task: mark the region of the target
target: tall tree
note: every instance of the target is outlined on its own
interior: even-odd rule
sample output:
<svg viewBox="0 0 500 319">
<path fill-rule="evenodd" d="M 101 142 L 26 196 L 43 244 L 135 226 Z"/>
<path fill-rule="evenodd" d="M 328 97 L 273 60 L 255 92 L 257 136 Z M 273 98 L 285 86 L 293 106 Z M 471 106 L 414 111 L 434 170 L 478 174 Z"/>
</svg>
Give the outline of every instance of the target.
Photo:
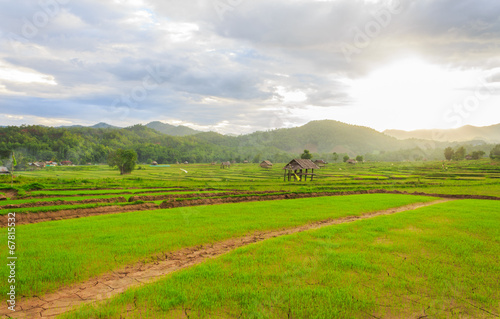
<svg viewBox="0 0 500 319">
<path fill-rule="evenodd" d="M 447 147 L 444 151 L 444 155 L 446 159 L 446 160 L 450 160 L 452 159 L 454 154 L 454 150 L 450 147 Z"/>
<path fill-rule="evenodd" d="M 496 145 L 490 152 L 490 158 L 493 159 L 500 159 L 500 144 Z"/>
<path fill-rule="evenodd" d="M 462 146 L 456 150 L 454 154 L 453 159 L 458 160 L 456 161 L 464 160 L 466 153 L 466 151 L 464 147 Z"/>
<path fill-rule="evenodd" d="M 333 161 L 337 162 L 336 161 L 338 160 L 339 156 L 335 151 L 333 154 Z"/>
<path fill-rule="evenodd" d="M 309 150 L 304 150 L 303 154 L 301 154 L 301 159 L 311 159 L 312 157 L 312 155 Z"/>
<path fill-rule="evenodd" d="M 109 153 L 108 160 L 108 165 L 111 167 L 117 167 L 119 170 L 121 175 L 131 173 L 135 167 L 137 159 L 137 153 L 133 150 L 127 150 L 119 149 Z"/>
<path fill-rule="evenodd" d="M 12 156 L 11 173 L 11 188 L 13 185 L 13 174 L 14 168 L 17 164 L 17 161 L 15 157 L 14 152 L 12 152 Z"/>
<path fill-rule="evenodd" d="M 472 159 L 477 160 L 481 158 L 485 155 L 485 152 L 483 151 L 473 151 L 471 155 Z"/>
</svg>

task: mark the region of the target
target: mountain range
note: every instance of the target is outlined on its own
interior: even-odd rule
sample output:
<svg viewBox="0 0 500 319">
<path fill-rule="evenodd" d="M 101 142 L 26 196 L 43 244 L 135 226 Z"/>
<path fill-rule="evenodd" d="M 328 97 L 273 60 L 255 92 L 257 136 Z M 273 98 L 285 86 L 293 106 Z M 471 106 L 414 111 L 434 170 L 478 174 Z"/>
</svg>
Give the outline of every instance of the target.
<svg viewBox="0 0 500 319">
<path fill-rule="evenodd" d="M 394 130 L 385 130 L 383 133 L 401 140 L 406 139 L 423 139 L 444 142 L 455 142 L 478 141 L 483 141 L 487 143 L 500 143 L 500 124 L 492 125 L 491 126 L 479 127 L 468 125 L 454 129 L 439 129 L 417 130 L 412 131 Z"/>
<path fill-rule="evenodd" d="M 408 131 L 391 129 L 381 132 L 385 135 L 400 140 L 414 139 L 435 141 L 438 142 L 469 142 L 467 141 L 490 143 L 500 143 L 500 124 L 490 126 L 480 127 L 468 125 L 454 129 L 427 129 Z M 303 126 L 294 128 L 273 130 L 274 134 L 280 136 L 290 134 L 295 134 L 302 135 L 306 131 L 314 135 L 321 134 L 333 134 L 337 137 L 339 133 L 345 134 L 345 143 L 340 144 L 351 144 L 352 140 L 367 134 L 377 135 L 379 141 L 392 142 L 393 140 L 388 140 L 376 133 L 381 133 L 368 127 L 345 124 L 341 122 L 329 120 L 322 121 L 313 121 Z M 147 127 L 164 134 L 172 136 L 189 136 L 207 132 L 199 131 L 182 125 L 176 126 L 158 121 L 154 121 L 144 125 Z M 327 135 L 327 139 L 317 143 L 312 142 L 312 149 L 318 148 L 324 151 L 329 139 L 336 137 Z M 110 128 L 119 129 L 120 127 L 101 122 L 91 126 L 87 126 L 91 128 Z M 86 126 L 77 125 L 72 126 L 60 126 L 63 128 L 81 128 Z M 286 150 L 292 150 L 302 148 L 297 144 L 295 148 L 290 145 Z M 252 136 L 265 134 L 265 132 L 255 132 L 247 135 Z M 331 124 L 336 123 L 335 129 Z M 227 134 L 226 136 L 235 136 Z"/>
<path fill-rule="evenodd" d="M 99 123 L 90 127 L 77 126 L 67 127 L 50 127 L 34 125 L 13 126 L 0 128 L 0 154 L 10 154 L 14 151 L 28 160 L 70 160 L 76 163 L 104 163 L 110 151 L 120 148 L 134 149 L 137 153 L 140 162 L 145 163 L 155 160 L 160 163 L 170 163 L 178 161 L 205 162 L 234 160 L 239 161 L 246 160 L 256 162 L 262 159 L 266 159 L 277 162 L 285 162 L 294 157 L 298 157 L 307 148 L 316 158 L 335 159 L 334 153 L 352 156 L 364 155 L 366 159 L 376 161 L 392 160 L 443 159 L 443 149 L 449 146 L 454 148 L 464 144 L 468 153 L 479 150 L 488 153 L 496 141 L 500 141 L 500 124 L 482 128 L 467 126 L 456 130 L 422 131 L 407 132 L 391 130 L 383 133 L 367 127 L 353 125 L 331 120 L 311 121 L 299 127 L 260 131 L 249 134 L 236 136 L 224 135 L 214 132 L 200 132 L 184 126 L 175 126 L 159 122 L 152 122 L 145 125 L 139 124 L 124 128 L 120 128 L 104 123 Z"/>
</svg>

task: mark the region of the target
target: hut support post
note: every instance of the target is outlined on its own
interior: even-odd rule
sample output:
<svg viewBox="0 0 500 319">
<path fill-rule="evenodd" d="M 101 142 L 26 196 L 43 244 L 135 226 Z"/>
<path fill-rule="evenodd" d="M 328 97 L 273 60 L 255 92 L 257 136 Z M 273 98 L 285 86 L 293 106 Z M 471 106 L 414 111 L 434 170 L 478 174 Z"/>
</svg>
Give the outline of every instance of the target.
<svg viewBox="0 0 500 319">
<path fill-rule="evenodd" d="M 314 169 L 311 169 L 311 179 L 310 179 L 312 182 L 314 175 Z"/>
</svg>

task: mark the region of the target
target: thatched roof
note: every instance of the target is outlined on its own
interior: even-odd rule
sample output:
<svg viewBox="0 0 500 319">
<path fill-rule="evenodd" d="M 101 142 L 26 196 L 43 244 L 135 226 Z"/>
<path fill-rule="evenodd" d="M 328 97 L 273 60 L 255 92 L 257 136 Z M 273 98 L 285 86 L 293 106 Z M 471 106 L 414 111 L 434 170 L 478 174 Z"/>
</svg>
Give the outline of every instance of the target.
<svg viewBox="0 0 500 319">
<path fill-rule="evenodd" d="M 1 168 L 0 166 L 0 174 L 10 174 L 10 172 L 7 167 L 2 166 Z"/>
<path fill-rule="evenodd" d="M 327 162 L 322 159 L 317 159 L 319 160 L 315 160 L 314 163 L 319 164 L 327 164 Z"/>
<path fill-rule="evenodd" d="M 291 170 L 304 169 L 319 169 L 319 167 L 313 162 L 309 159 L 294 159 L 288 163 L 283 169 Z"/>
<path fill-rule="evenodd" d="M 266 160 L 265 160 L 260 164 L 263 165 L 267 165 L 272 166 L 273 165 L 270 161 Z"/>
</svg>

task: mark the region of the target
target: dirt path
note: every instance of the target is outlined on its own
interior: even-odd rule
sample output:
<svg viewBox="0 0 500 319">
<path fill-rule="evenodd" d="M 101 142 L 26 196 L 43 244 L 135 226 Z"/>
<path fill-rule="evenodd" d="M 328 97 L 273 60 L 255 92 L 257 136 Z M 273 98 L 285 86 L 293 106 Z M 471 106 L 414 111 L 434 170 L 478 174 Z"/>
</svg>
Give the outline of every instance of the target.
<svg viewBox="0 0 500 319">
<path fill-rule="evenodd" d="M 139 263 L 127 266 L 114 272 L 102 275 L 82 283 L 77 284 L 46 295 L 42 298 L 38 297 L 26 300 L 18 300 L 17 311 L 13 312 L 7 309 L 5 302 L 0 308 L 0 318 L 48 318 L 52 318 L 84 304 L 105 300 L 123 292 L 127 289 L 156 281 L 175 271 L 198 264 L 208 259 L 214 258 L 229 252 L 239 247 L 258 242 L 275 237 L 302 232 L 307 230 L 316 229 L 326 226 L 351 222 L 415 209 L 449 201 L 453 199 L 441 199 L 426 203 L 417 203 L 404 206 L 365 214 L 361 216 L 350 216 L 329 220 L 325 220 L 293 228 L 279 230 L 258 232 L 244 237 L 230 239 L 213 244 L 187 248 L 157 256 L 157 262 L 149 264 Z"/>
</svg>

